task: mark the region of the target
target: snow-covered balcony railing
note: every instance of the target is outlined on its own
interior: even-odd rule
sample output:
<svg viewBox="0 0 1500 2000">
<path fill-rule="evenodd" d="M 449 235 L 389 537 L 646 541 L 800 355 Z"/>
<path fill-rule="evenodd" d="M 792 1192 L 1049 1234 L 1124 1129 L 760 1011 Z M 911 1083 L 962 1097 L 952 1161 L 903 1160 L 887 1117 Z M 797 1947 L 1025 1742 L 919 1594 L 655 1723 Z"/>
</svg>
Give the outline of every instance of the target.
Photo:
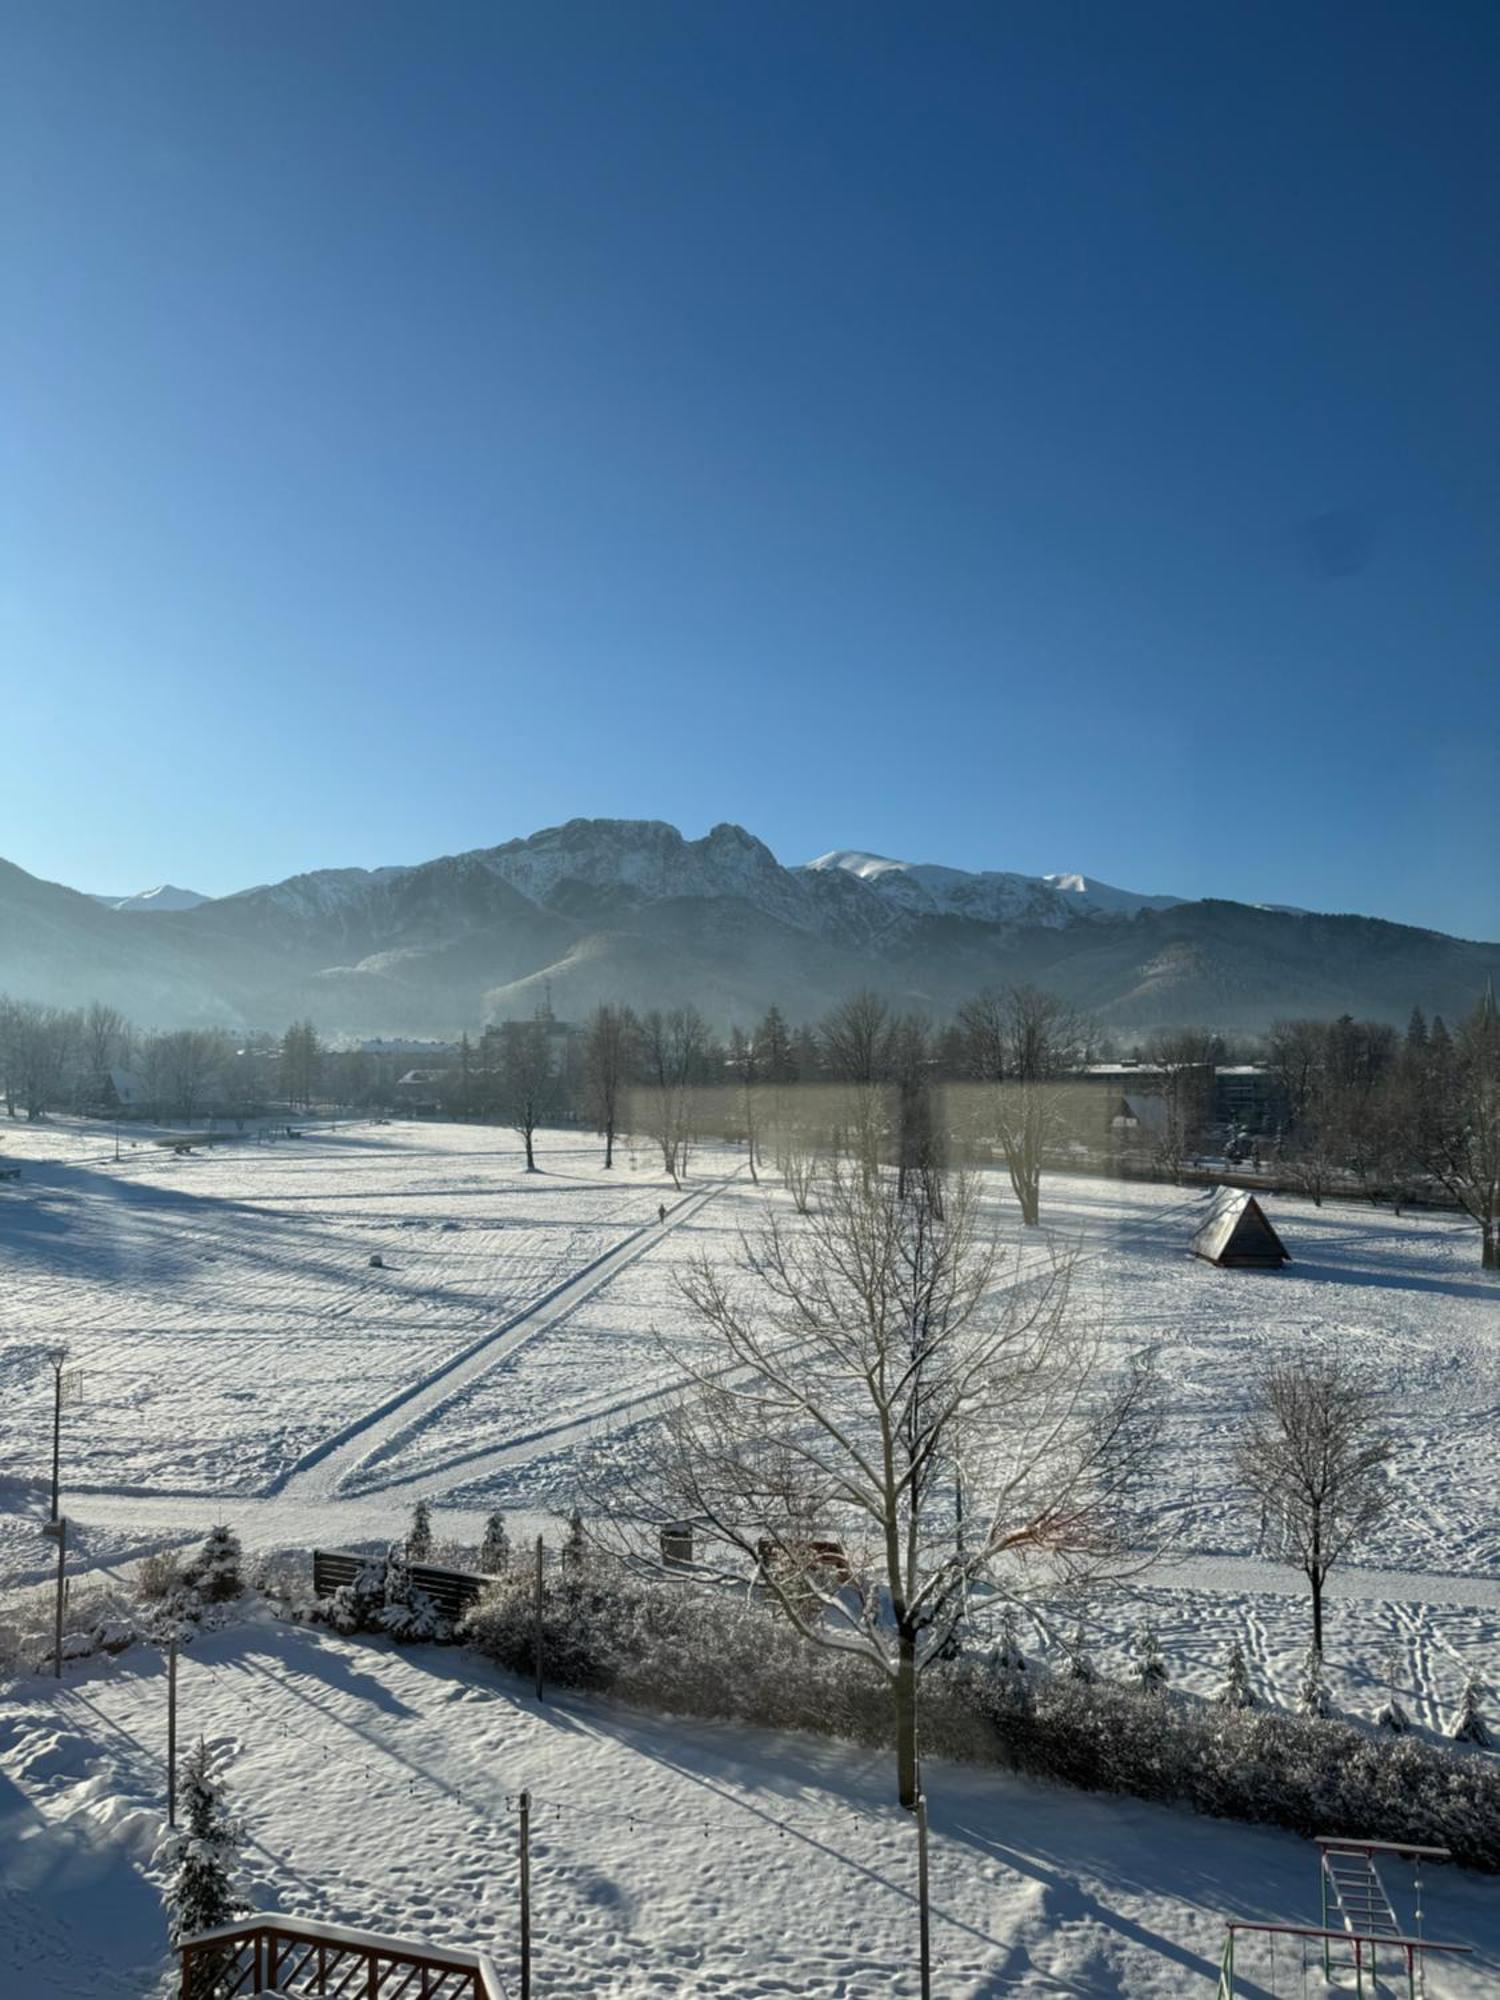
<svg viewBox="0 0 1500 2000">
<path fill-rule="evenodd" d="M 182 2000 L 253 1995 L 324 1995 L 345 2000 L 505 2000 L 505 1990 L 489 1959 L 477 1952 L 416 1945 L 407 1941 L 275 1913 L 259 1912 L 180 1942 Z"/>
</svg>

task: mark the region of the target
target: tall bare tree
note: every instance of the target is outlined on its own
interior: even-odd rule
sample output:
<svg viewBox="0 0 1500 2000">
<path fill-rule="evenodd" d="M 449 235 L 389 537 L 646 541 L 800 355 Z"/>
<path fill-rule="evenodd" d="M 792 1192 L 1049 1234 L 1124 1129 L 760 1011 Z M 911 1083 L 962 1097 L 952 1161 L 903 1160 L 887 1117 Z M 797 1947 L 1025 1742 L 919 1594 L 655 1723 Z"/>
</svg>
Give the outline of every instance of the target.
<svg viewBox="0 0 1500 2000">
<path fill-rule="evenodd" d="M 540 1015 L 533 1020 L 504 1022 L 497 1033 L 498 1063 L 495 1098 L 500 1116 L 523 1138 L 527 1173 L 537 1172 L 534 1144 L 536 1131 L 556 1111 L 557 1079 L 549 1030 L 550 1016 Z"/>
<path fill-rule="evenodd" d="M 1387 1471 L 1394 1447 L 1368 1384 L 1338 1357 L 1284 1359 L 1268 1368 L 1254 1388 L 1248 1428 L 1237 1453 L 1239 1478 L 1260 1507 L 1264 1526 L 1279 1554 L 1307 1577 L 1311 1589 L 1314 1650 L 1323 1654 L 1323 1592 L 1328 1574 L 1382 1520 L 1390 1501 Z"/>
<path fill-rule="evenodd" d="M 615 1144 L 619 1134 L 638 1026 L 630 1009 L 603 1003 L 592 1012 L 585 1029 L 583 1062 L 585 1103 L 596 1130 L 605 1140 L 605 1169 L 612 1169 Z"/>
<path fill-rule="evenodd" d="M 818 1038 L 827 1075 L 844 1087 L 843 1142 L 850 1154 L 873 1166 L 881 1156 L 890 1120 L 887 1098 L 891 1077 L 896 1025 L 888 1005 L 877 995 L 865 989 L 840 1002 L 819 1024 Z"/>
<path fill-rule="evenodd" d="M 1059 997 L 1025 984 L 979 993 L 959 1010 L 970 1076 L 991 1087 L 989 1114 L 1025 1224 L 1035 1226 L 1040 1220 L 1041 1173 L 1047 1153 L 1068 1131 L 1070 1109 L 1068 1081 L 1087 1055 L 1090 1031 L 1087 1022 Z"/>
<path fill-rule="evenodd" d="M 1450 1041 L 1431 1042 L 1415 1088 L 1416 1099 L 1411 1127 L 1420 1163 L 1480 1227 L 1482 1267 L 1500 1270 L 1500 1014 L 1492 988 Z"/>
<path fill-rule="evenodd" d="M 653 1010 L 639 1020 L 637 1036 L 638 1062 L 641 1084 L 637 1099 L 641 1115 L 632 1117 L 633 1129 L 647 1131 L 659 1147 L 665 1171 L 679 1187 L 696 1133 L 697 1094 L 706 1083 L 711 1043 L 708 1025 L 695 1007 L 689 1006 L 668 1011 Z"/>
<path fill-rule="evenodd" d="M 867 1660 L 887 1678 L 894 1706 L 898 1796 L 910 1806 L 917 1792 L 917 1704 L 920 1675 L 948 1650 L 972 1588 L 982 1576 L 1015 1585 L 1022 1560 L 1072 1575 L 1115 1564 L 1133 1531 L 1125 1525 L 1153 1435 L 1147 1376 L 1105 1377 L 1096 1337 L 1071 1308 L 1069 1263 L 1055 1260 L 1028 1280 L 997 1288 L 997 1250 L 980 1224 L 975 1182 L 953 1179 L 941 1204 L 917 1176 L 903 1200 L 891 1172 L 836 1158 L 825 1170 L 815 1211 L 805 1220 L 771 1218 L 736 1270 L 701 1260 L 681 1280 L 697 1337 L 671 1349 L 693 1386 L 639 1449 L 638 1473 L 616 1500 L 638 1543 L 640 1521 L 692 1520 L 706 1539 L 705 1568 L 725 1579 L 749 1577 L 810 1642 Z"/>
<path fill-rule="evenodd" d="M 753 1035 L 748 1036 L 737 1025 L 730 1029 L 727 1056 L 727 1068 L 737 1085 L 738 1114 L 744 1133 L 752 1182 L 759 1182 L 759 1097 L 762 1078 L 761 1056 Z"/>
</svg>

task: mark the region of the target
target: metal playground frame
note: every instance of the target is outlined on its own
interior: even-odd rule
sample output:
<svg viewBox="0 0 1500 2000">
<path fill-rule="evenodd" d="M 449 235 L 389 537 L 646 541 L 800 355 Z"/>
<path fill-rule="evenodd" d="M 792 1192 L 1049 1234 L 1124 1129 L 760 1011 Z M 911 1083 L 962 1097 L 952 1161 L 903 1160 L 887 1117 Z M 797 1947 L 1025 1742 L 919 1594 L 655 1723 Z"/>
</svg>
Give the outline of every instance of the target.
<svg viewBox="0 0 1500 2000">
<path fill-rule="evenodd" d="M 1331 1984 L 1336 1972 L 1353 1970 L 1355 1995 L 1376 1998 L 1380 1951 L 1405 1972 L 1408 2000 L 1418 2000 L 1418 1965 L 1425 1954 L 1470 1955 L 1472 1947 L 1425 1937 L 1422 1931 L 1422 1865 L 1451 1859 L 1446 1848 L 1318 1835 L 1322 1919 L 1319 1925 L 1228 1919 L 1216 2000 L 1236 2000 L 1236 1940 L 1243 1934 L 1266 1934 L 1271 1939 L 1271 1978 L 1275 1982 L 1275 1942 L 1278 1937 L 1302 1939 L 1302 1992 L 1306 1994 L 1307 1944 L 1318 1944 L 1324 1986 Z M 1415 1925 L 1412 1933 L 1403 1932 L 1376 1864 L 1379 1859 L 1409 1860 L 1414 1863 Z"/>
</svg>

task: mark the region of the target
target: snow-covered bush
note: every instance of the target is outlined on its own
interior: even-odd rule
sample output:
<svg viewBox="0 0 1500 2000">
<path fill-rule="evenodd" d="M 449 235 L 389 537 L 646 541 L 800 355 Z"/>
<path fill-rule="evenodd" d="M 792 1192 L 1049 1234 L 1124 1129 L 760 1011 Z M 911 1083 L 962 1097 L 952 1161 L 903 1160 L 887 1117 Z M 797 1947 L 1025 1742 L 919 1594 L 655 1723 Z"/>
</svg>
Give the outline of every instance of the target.
<svg viewBox="0 0 1500 2000">
<path fill-rule="evenodd" d="M 139 1596 L 147 1603 L 158 1603 L 180 1591 L 184 1583 L 182 1553 L 175 1549 L 163 1549 L 144 1557 L 138 1565 L 136 1573 L 136 1585 Z"/>
<path fill-rule="evenodd" d="M 1155 1684 L 1126 1686 L 1045 1672 L 970 1653 L 930 1669 L 923 1683 L 922 1739 L 930 1754 L 1005 1765 L 1055 1782 L 1183 1805 L 1208 1813 L 1313 1833 L 1334 1825 L 1379 1828 L 1384 1838 L 1449 1846 L 1465 1864 L 1500 1873 L 1500 1763 L 1417 1741 L 1371 1734 L 1346 1724 L 1179 1697 Z M 608 1568 L 596 1556 L 586 1583 L 548 1581 L 543 1600 L 544 1665 L 548 1686 L 592 1688 L 655 1710 L 812 1731 L 874 1746 L 889 1743 L 895 1725 L 889 1685 L 869 1663 L 810 1646 L 760 1603 L 676 1584 L 645 1583 Z M 504 1669 L 529 1678 L 534 1666 L 534 1603 L 529 1575 L 511 1575 L 490 1587 L 461 1623 L 461 1637 Z"/>
<path fill-rule="evenodd" d="M 393 1542 L 384 1557 L 373 1557 L 364 1562 L 352 1583 L 338 1587 L 329 1597 L 315 1600 L 308 1614 L 346 1636 L 365 1631 L 379 1631 L 401 1642 L 446 1641 L 452 1637 L 452 1627 L 427 1594 L 413 1586 L 405 1544 Z"/>
<path fill-rule="evenodd" d="M 337 1587 L 331 1595 L 316 1602 L 315 1615 L 345 1636 L 373 1628 L 378 1614 L 385 1606 L 386 1564 L 382 1558 L 371 1558 L 364 1563 L 352 1582 Z"/>
</svg>

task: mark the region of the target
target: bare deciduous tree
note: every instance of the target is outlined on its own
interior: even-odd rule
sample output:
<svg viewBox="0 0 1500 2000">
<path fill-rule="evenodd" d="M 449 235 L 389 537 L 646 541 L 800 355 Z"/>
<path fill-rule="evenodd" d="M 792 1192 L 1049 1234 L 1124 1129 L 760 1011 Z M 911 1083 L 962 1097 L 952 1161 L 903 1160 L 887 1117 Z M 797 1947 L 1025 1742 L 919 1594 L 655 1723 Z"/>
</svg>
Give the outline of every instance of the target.
<svg viewBox="0 0 1500 2000">
<path fill-rule="evenodd" d="M 535 1133 L 556 1108 L 557 1080 L 548 1030 L 550 1016 L 539 1016 L 533 1020 L 504 1022 L 498 1032 L 497 1104 L 501 1116 L 523 1139 L 527 1172 L 537 1172 L 534 1147 Z"/>
<path fill-rule="evenodd" d="M 652 1009 L 638 1024 L 637 1045 L 642 1084 L 638 1101 L 641 1115 L 632 1119 L 633 1129 L 647 1131 L 659 1146 L 665 1171 L 679 1187 L 696 1133 L 695 1095 L 704 1082 L 711 1040 L 707 1024 L 695 1006 L 664 1011 Z"/>
<path fill-rule="evenodd" d="M 1069 1129 L 1069 1079 L 1087 1055 L 1089 1031 L 1086 1021 L 1058 997 L 1029 986 L 1013 986 L 980 994 L 960 1009 L 959 1024 L 964 1033 L 967 1065 L 973 1078 L 992 1086 L 990 1109 L 995 1131 L 1025 1225 L 1039 1223 L 1041 1173 L 1047 1151 Z"/>
<path fill-rule="evenodd" d="M 1323 1651 L 1323 1591 L 1329 1573 L 1382 1518 L 1390 1501 L 1386 1471 L 1394 1449 L 1371 1391 L 1346 1363 L 1337 1358 L 1287 1359 L 1271 1366 L 1255 1386 L 1249 1428 L 1237 1452 L 1238 1476 L 1260 1507 L 1264 1528 L 1284 1559 L 1299 1568 L 1310 1582 L 1314 1649 Z"/>
<path fill-rule="evenodd" d="M 1069 1262 L 1052 1259 L 1038 1273 L 997 1288 L 997 1251 L 980 1225 L 976 1184 L 956 1177 L 939 1204 L 918 1176 L 902 1200 L 893 1174 L 837 1159 L 825 1169 L 809 1219 L 770 1219 L 736 1271 L 700 1262 L 681 1281 L 698 1339 L 670 1346 L 692 1387 L 637 1449 L 636 1472 L 617 1487 L 610 1507 L 640 1549 L 641 1522 L 690 1521 L 708 1544 L 704 1568 L 725 1579 L 749 1577 L 810 1642 L 870 1661 L 888 1680 L 894 1703 L 899 1797 L 910 1806 L 917 1791 L 917 1694 L 921 1673 L 949 1648 L 973 1586 L 983 1577 L 1017 1584 L 1022 1563 L 1042 1564 L 1051 1577 L 1115 1565 L 1132 1533 L 1126 1524 L 1153 1433 L 1148 1375 L 1104 1376 L 1096 1337 L 1071 1308 Z"/>
<path fill-rule="evenodd" d="M 1500 1270 L 1500 1013 L 1491 989 L 1449 1043 L 1431 1045 L 1418 1089 L 1413 1128 L 1419 1162 L 1480 1227 L 1482 1267 Z"/>
<path fill-rule="evenodd" d="M 605 1139 L 605 1169 L 612 1169 L 614 1146 L 620 1130 L 620 1120 L 630 1073 L 632 1051 L 637 1029 L 630 1009 L 601 1003 L 592 1014 L 585 1030 L 584 1075 L 586 1102 L 596 1130 Z"/>
<path fill-rule="evenodd" d="M 759 1182 L 759 1090 L 762 1078 L 761 1056 L 755 1039 L 736 1026 L 730 1029 L 727 1065 L 738 1086 L 736 1094 L 739 1119 L 743 1127 L 752 1182 Z"/>
</svg>

